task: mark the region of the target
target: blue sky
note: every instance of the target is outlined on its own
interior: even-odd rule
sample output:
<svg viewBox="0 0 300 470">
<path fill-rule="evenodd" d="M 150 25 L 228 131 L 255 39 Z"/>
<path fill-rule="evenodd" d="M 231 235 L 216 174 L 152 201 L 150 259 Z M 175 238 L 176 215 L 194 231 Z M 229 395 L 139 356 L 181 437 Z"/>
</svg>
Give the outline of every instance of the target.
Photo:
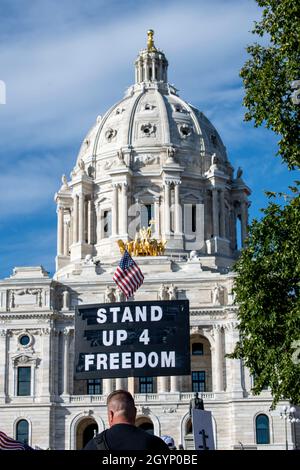
<svg viewBox="0 0 300 470">
<path fill-rule="evenodd" d="M 53 193 L 61 186 L 61 174 L 69 175 L 75 163 L 81 142 L 96 118 L 122 97 L 125 90 L 134 80 L 134 61 L 138 53 L 146 44 L 146 31 L 150 28 L 155 29 L 155 44 L 166 53 L 169 63 L 169 81 L 179 89 L 181 97 L 202 110 L 217 128 L 227 148 L 229 159 L 236 169 L 240 166 L 244 169 L 243 178 L 252 189 L 250 217 L 260 217 L 260 208 L 266 205 L 264 190 L 285 191 L 295 177 L 275 155 L 277 138 L 269 131 L 243 122 L 243 87 L 238 73 L 247 56 L 245 50 L 246 45 L 254 41 L 251 31 L 254 20 L 260 19 L 260 10 L 254 0 L 169 0 L 148 2 L 133 0 L 0 0 L 0 79 L 6 83 L 7 103 L 0 106 L 0 278 L 9 276 L 14 266 L 41 265 L 53 273 L 56 248 L 56 210 Z"/>
</svg>

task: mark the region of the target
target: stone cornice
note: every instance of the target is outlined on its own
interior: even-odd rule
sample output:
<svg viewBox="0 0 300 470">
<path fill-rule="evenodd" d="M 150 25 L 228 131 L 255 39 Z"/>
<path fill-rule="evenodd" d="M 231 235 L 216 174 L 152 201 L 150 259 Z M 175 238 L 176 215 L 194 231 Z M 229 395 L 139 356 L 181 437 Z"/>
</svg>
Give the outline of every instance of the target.
<svg viewBox="0 0 300 470">
<path fill-rule="evenodd" d="M 235 315 L 236 314 L 238 310 L 238 306 L 233 305 L 231 306 L 225 306 L 217 308 L 213 307 L 211 308 L 207 308 L 207 307 L 203 309 L 199 308 L 196 309 L 190 308 L 190 316 L 205 315 L 223 315 L 224 313 L 229 314 L 231 313 Z"/>
<path fill-rule="evenodd" d="M 18 311 L 10 312 L 0 312 L 0 320 L 24 319 L 33 319 L 37 318 L 46 319 L 58 319 L 62 317 L 57 313 L 59 312 L 39 311 L 36 312 L 32 311 L 28 312 L 23 310 L 24 311 L 16 312 Z"/>
</svg>

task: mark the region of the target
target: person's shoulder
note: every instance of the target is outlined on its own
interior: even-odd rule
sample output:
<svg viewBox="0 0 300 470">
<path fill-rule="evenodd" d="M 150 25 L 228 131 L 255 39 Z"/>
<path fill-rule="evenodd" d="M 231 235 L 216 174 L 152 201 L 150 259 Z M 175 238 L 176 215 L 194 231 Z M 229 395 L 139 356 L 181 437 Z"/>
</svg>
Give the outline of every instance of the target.
<svg viewBox="0 0 300 470">
<path fill-rule="evenodd" d="M 97 450 L 97 442 L 101 440 L 103 436 L 103 432 L 101 432 L 94 437 L 87 443 L 83 449 L 84 450 Z"/>
<path fill-rule="evenodd" d="M 148 435 L 148 439 L 150 443 L 152 448 L 158 451 L 165 452 L 169 452 L 170 450 L 166 443 L 159 437 L 155 435 L 153 435 L 146 433 Z"/>
</svg>

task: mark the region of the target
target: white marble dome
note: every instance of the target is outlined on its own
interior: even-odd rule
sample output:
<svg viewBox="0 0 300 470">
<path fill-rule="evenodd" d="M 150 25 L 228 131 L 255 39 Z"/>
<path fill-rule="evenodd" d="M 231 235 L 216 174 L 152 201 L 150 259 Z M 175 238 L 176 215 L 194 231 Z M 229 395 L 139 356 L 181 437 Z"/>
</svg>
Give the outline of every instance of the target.
<svg viewBox="0 0 300 470">
<path fill-rule="evenodd" d="M 131 155 L 125 159 L 127 164 L 134 170 L 139 166 L 140 161 L 139 154 L 146 152 L 157 154 L 160 150 L 171 146 L 175 150 L 177 163 L 185 168 L 193 166 L 193 170 L 203 174 L 210 167 L 212 155 L 216 154 L 218 161 L 228 167 L 227 171 L 231 171 L 227 158 L 225 147 L 216 129 L 203 113 L 179 97 L 176 88 L 167 82 L 167 62 L 163 53 L 157 50 L 152 51 L 144 50 L 139 53 L 136 63 L 136 83 L 127 90 L 124 98 L 113 106 L 102 116 L 98 116 L 95 123 L 83 141 L 77 159 L 77 165 L 82 160 L 87 168 L 99 161 L 105 160 L 104 166 L 98 165 L 94 170 L 98 176 L 113 166 L 117 152 L 121 151 Z M 157 76 L 146 77 L 146 73 L 143 74 L 147 59 L 152 69 L 152 62 L 156 63 Z M 159 76 L 159 65 L 162 60 L 165 64 L 165 73 Z"/>
<path fill-rule="evenodd" d="M 128 242 L 134 240 L 141 227 L 152 225 L 152 236 L 166 243 L 166 255 L 188 258 L 191 251 L 210 259 L 210 266 L 228 266 L 237 254 L 237 222 L 241 221 L 241 240 L 245 239 L 247 222 L 248 195 L 250 191 L 241 178 L 242 172 L 238 171 L 236 179 L 219 134 L 204 114 L 180 98 L 175 87 L 168 83 L 167 75 L 168 63 L 165 55 L 154 46 L 152 31 L 148 31 L 148 47 L 140 52 L 135 62 L 135 83 L 126 90 L 125 97 L 109 109 L 102 117 L 98 116 L 95 124 L 84 139 L 69 182 L 63 175 L 63 184 L 56 196 L 58 208 L 58 243 L 57 270 L 83 262 L 88 263 L 93 259 L 110 262 L 119 258 L 118 241 Z"/>
</svg>

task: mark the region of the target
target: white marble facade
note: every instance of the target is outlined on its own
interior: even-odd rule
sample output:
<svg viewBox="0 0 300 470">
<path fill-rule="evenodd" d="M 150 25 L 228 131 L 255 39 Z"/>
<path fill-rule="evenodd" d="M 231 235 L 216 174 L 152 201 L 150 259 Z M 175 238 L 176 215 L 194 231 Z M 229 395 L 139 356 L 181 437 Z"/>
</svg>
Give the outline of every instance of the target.
<svg viewBox="0 0 300 470">
<path fill-rule="evenodd" d="M 83 142 L 70 181 L 63 175 L 61 187 L 55 196 L 58 220 L 56 272 L 52 280 L 42 267 L 17 267 L 10 277 L 0 282 L 0 398 L 1 430 L 16 437 L 18 422 L 25 419 L 28 423 L 28 440 L 31 445 L 54 449 L 81 449 L 89 426 L 103 430 L 107 425 L 105 401 L 107 393 L 116 388 L 126 388 L 134 394 L 138 410 L 137 425 L 152 425 L 155 435 L 170 434 L 187 448 L 192 446 L 189 417 L 189 402 L 193 395 L 191 377 L 154 377 L 152 393 L 140 393 L 138 379 L 103 379 L 101 394 L 88 394 L 85 381 L 73 381 L 74 331 L 74 307 L 79 304 L 122 300 L 111 278 L 120 258 L 116 240 L 132 240 L 138 228 L 154 218 L 153 230 L 155 238 L 167 240 L 165 256 L 136 258 L 145 276 L 145 283 L 134 295 L 134 300 L 190 299 L 190 335 L 192 372 L 205 372 L 205 390 L 203 394 L 205 408 L 212 411 L 217 449 L 250 448 L 267 448 L 280 449 L 285 447 L 285 429 L 278 410 L 270 411 L 271 397 L 268 389 L 255 398 L 251 393 L 251 377 L 241 361 L 225 358 L 225 354 L 231 352 L 239 338 L 233 292 L 234 275 L 231 267 L 246 236 L 250 190 L 243 180 L 241 168 L 235 176 L 224 146 L 215 128 L 201 112 L 180 98 L 177 91 L 167 80 L 168 63 L 164 53 L 149 44 L 147 49 L 141 51 L 135 63 L 136 81 L 126 92 L 125 97 L 99 117 Z M 256 418 L 261 413 L 269 418 L 269 444 L 257 444 Z M 25 396 L 18 396 L 19 367 L 30 368 L 30 392 Z M 293 447 L 293 430 L 287 426 L 289 447 Z M 203 347 L 201 354 L 193 354 L 193 344 Z"/>
</svg>

